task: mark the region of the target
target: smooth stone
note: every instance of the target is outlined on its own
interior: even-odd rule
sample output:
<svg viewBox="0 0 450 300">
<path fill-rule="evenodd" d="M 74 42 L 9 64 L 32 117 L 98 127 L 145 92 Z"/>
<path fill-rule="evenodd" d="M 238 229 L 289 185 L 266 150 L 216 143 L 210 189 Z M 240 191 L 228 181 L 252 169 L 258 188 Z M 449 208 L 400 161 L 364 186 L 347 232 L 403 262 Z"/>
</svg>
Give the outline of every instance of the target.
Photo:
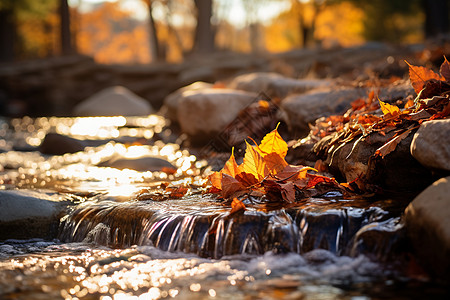
<svg viewBox="0 0 450 300">
<path fill-rule="evenodd" d="M 413 157 L 419 161 L 423 165 L 432 169 L 450 171 L 450 119 L 445 119 L 443 120 L 433 120 L 422 123 L 418 131 L 416 132 L 412 141 L 410 150 Z"/>
<path fill-rule="evenodd" d="M 306 79 L 297 79 L 285 77 L 277 73 L 263 72 L 259 72 L 257 73 L 253 73 L 245 74 L 235 77 L 228 85 L 229 88 L 251 92 L 259 94 L 259 93 L 263 93 L 269 97 L 282 99 L 291 94 L 299 94 L 314 89 L 328 87 L 333 83 L 328 80 Z"/>
<path fill-rule="evenodd" d="M 114 86 L 105 89 L 89 97 L 77 105 L 75 107 L 73 111 L 75 116 L 142 116 L 151 114 L 155 112 L 148 101 L 135 94 L 128 89 L 122 86 Z"/>
<path fill-rule="evenodd" d="M 443 280 L 450 280 L 450 177 L 446 177 L 438 180 L 426 189 L 413 200 L 405 210 L 405 218 L 407 233 L 420 260 L 423 267 L 433 275 Z"/>
<path fill-rule="evenodd" d="M 44 139 L 41 143 L 39 147 L 40 152 L 44 154 L 55 155 L 62 155 L 68 153 L 75 153 L 84 150 L 85 146 L 82 141 L 70 137 L 55 133 L 47 133 Z"/>
<path fill-rule="evenodd" d="M 299 137 L 306 136 L 309 131 L 309 124 L 313 124 L 315 120 L 321 117 L 326 117 L 337 114 L 342 114 L 350 108 L 352 102 L 358 99 L 365 99 L 372 89 L 366 88 L 361 88 L 345 87 L 339 88 L 335 88 L 326 90 L 313 90 L 303 94 L 293 95 L 289 96 L 281 102 L 281 107 L 287 114 L 289 124 L 295 135 Z M 379 98 L 385 101 L 402 98 L 412 94 L 413 90 L 410 85 L 404 82 L 398 84 L 380 89 L 378 93 Z"/>
<path fill-rule="evenodd" d="M 128 169 L 135 170 L 141 172 L 150 171 L 152 172 L 157 171 L 161 171 L 167 169 L 175 170 L 178 169 L 166 160 L 162 158 L 153 156 L 146 156 L 144 157 L 134 158 L 116 157 L 104 162 L 97 165 L 100 167 L 110 167 L 120 169 Z"/>
<path fill-rule="evenodd" d="M 213 87 L 213 84 L 199 81 L 186 86 L 179 89 L 165 97 L 163 106 L 161 109 L 162 114 L 167 118 L 174 122 L 178 122 L 177 118 L 179 102 L 185 92 L 190 91 L 194 91 L 207 89 Z"/>
<path fill-rule="evenodd" d="M 203 144 L 207 143 L 219 133 L 223 131 L 229 123 L 233 121 L 238 115 L 240 111 L 257 99 L 257 95 L 252 93 L 228 89 L 215 88 L 195 91 L 188 91 L 182 94 L 182 98 L 179 99 L 178 116 L 178 121 L 182 132 L 186 133 L 194 144 Z"/>
<path fill-rule="evenodd" d="M 47 238 L 51 238 L 55 237 L 59 222 L 59 218 L 66 213 L 68 202 L 56 193 L 52 192 L 46 192 L 26 190 L 0 190 L 0 240 L 10 239 Z"/>
</svg>

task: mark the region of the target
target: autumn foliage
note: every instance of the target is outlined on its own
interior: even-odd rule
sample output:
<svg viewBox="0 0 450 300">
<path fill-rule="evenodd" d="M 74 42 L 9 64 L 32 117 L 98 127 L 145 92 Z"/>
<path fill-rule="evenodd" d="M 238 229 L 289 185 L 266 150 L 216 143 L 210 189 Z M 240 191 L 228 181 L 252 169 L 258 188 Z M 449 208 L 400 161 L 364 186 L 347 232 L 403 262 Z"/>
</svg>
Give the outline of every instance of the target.
<svg viewBox="0 0 450 300">
<path fill-rule="evenodd" d="M 233 207 L 242 207 L 236 202 L 239 197 L 253 196 L 262 197 L 269 201 L 288 203 L 294 202 L 302 196 L 305 192 L 309 196 L 324 192 L 324 189 L 312 189 L 320 185 L 334 189 L 342 189 L 335 179 L 311 173 L 311 172 L 318 173 L 315 169 L 310 167 L 289 165 L 285 159 L 288 150 L 288 146 L 276 129 L 275 129 L 264 137 L 259 145 L 252 145 L 246 141 L 246 151 L 241 165 L 237 164 L 233 152 L 221 171 L 213 173 L 209 178 L 212 185 L 210 192 L 218 194 L 225 199 L 233 199 L 232 203 Z"/>
</svg>

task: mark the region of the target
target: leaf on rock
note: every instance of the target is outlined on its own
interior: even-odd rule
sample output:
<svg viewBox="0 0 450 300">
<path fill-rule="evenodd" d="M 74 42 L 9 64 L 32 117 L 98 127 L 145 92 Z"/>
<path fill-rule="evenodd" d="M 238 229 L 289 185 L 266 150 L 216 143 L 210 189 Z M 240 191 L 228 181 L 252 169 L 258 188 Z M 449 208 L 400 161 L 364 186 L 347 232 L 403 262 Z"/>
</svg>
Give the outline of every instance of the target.
<svg viewBox="0 0 450 300">
<path fill-rule="evenodd" d="M 397 106 L 389 104 L 384 102 L 379 99 L 380 106 L 382 111 L 384 115 L 390 114 L 393 116 L 395 116 L 399 114 L 400 113 L 400 109 Z"/>
<path fill-rule="evenodd" d="M 440 73 L 445 79 L 448 83 L 450 80 L 450 64 L 446 57 L 444 55 L 444 62 L 441 64 L 440 69 Z"/>
<path fill-rule="evenodd" d="M 231 204 L 231 210 L 229 214 L 229 215 L 233 215 L 239 212 L 242 212 L 246 210 L 246 208 L 244 204 L 239 199 L 235 198 L 233 198 L 233 200 Z"/>
<path fill-rule="evenodd" d="M 245 172 L 253 175 L 259 181 L 269 174 L 269 172 L 263 158 L 260 154 L 255 147 L 246 142 L 246 150 L 243 162 L 239 167 L 240 173 Z"/>
<path fill-rule="evenodd" d="M 263 159 L 268 169 L 271 174 L 276 174 L 282 171 L 288 164 L 283 157 L 279 156 L 281 155 L 277 153 L 271 153 L 264 156 Z"/>
<path fill-rule="evenodd" d="M 239 172 L 238 166 L 235 160 L 234 153 L 234 147 L 232 150 L 232 153 L 230 157 L 226 163 L 225 164 L 222 170 L 222 173 L 235 177 Z"/>
<path fill-rule="evenodd" d="M 398 144 L 410 134 L 412 130 L 418 127 L 419 126 L 413 126 L 408 129 L 402 133 L 398 135 L 396 135 L 390 140 L 382 146 L 376 150 L 375 155 L 376 156 L 380 156 L 383 158 L 388 154 L 395 150 Z"/>
<path fill-rule="evenodd" d="M 296 166 L 289 165 L 284 168 L 282 172 L 278 173 L 277 176 L 278 179 L 283 181 L 288 180 L 292 180 L 292 181 L 306 178 L 307 171 L 311 170 L 317 172 L 317 170 L 313 168 L 301 166 L 302 165 Z"/>
<path fill-rule="evenodd" d="M 258 148 L 262 152 L 262 156 L 268 155 L 268 154 L 272 153 L 276 153 L 278 154 L 284 159 L 286 155 L 288 150 L 288 146 L 287 144 L 280 135 L 277 130 L 278 126 L 277 124 L 277 126 L 274 130 L 267 134 L 266 135 L 261 142 Z"/>
<path fill-rule="evenodd" d="M 211 183 L 213 187 L 219 190 L 223 189 L 222 188 L 222 182 L 221 184 L 222 176 L 222 172 L 214 172 L 213 174 L 209 175 L 209 178 L 208 178 Z"/>
<path fill-rule="evenodd" d="M 281 193 L 283 200 L 289 203 L 291 203 L 295 202 L 296 198 L 295 193 L 295 186 L 294 182 L 291 181 L 283 184 L 279 184 L 281 188 Z"/>
<path fill-rule="evenodd" d="M 221 179 L 222 185 L 222 195 L 225 199 L 229 197 L 235 193 L 242 190 L 245 190 L 245 187 L 238 180 L 231 176 L 226 174 L 222 174 L 222 181 Z"/>
<path fill-rule="evenodd" d="M 406 63 L 408 64 L 409 68 L 409 75 L 411 83 L 414 89 L 417 94 L 424 88 L 425 84 L 428 80 L 434 79 L 439 80 L 445 80 L 445 78 L 436 73 L 432 70 L 424 67 L 410 65 L 407 61 Z"/>
</svg>

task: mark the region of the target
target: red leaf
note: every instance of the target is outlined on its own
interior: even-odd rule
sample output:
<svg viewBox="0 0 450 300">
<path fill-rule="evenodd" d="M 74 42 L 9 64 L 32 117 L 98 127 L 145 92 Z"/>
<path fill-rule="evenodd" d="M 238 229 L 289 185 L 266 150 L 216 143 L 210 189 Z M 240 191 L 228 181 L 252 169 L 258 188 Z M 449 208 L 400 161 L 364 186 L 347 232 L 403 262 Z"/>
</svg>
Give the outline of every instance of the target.
<svg viewBox="0 0 450 300">
<path fill-rule="evenodd" d="M 398 144 L 410 134 L 412 130 L 418 127 L 419 126 L 413 126 L 404 132 L 398 135 L 396 134 L 392 139 L 387 142 L 382 146 L 376 150 L 375 154 L 376 156 L 380 156 L 383 158 L 388 154 L 395 150 Z"/>
</svg>

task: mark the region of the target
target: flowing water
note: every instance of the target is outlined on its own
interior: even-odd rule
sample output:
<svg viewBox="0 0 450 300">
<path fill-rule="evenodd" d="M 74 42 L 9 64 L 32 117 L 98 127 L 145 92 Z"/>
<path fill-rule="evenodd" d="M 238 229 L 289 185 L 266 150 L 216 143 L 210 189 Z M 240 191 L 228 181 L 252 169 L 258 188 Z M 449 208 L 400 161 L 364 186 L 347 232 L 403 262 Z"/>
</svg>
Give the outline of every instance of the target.
<svg viewBox="0 0 450 300">
<path fill-rule="evenodd" d="M 203 193 L 204 176 L 209 170 L 208 164 L 180 148 L 183 138 L 174 136 L 161 117 L 151 116 L 144 118 L 29 118 L 0 121 L 0 159 L 1 165 L 0 186 L 2 190 L 15 189 L 56 192 L 70 203 L 65 215 L 61 217 L 58 231 L 51 238 L 10 239 L 0 242 L 0 299 L 319 299 L 402 299 L 447 298 L 446 288 L 430 280 L 409 254 L 400 214 L 408 202 L 396 200 L 347 199 L 338 193 L 331 193 L 288 207 L 268 207 L 247 199 L 245 212 L 230 215 L 230 209 L 213 196 Z M 147 155 L 156 155 L 164 158 L 177 168 L 173 172 L 122 170 L 101 164 L 118 155 L 131 159 Z M 49 130 L 83 140 L 87 146 L 83 152 L 53 156 L 41 154 L 36 148 Z M 160 187 L 181 185 L 188 187 L 188 192 L 183 197 L 174 197 Z"/>
</svg>

